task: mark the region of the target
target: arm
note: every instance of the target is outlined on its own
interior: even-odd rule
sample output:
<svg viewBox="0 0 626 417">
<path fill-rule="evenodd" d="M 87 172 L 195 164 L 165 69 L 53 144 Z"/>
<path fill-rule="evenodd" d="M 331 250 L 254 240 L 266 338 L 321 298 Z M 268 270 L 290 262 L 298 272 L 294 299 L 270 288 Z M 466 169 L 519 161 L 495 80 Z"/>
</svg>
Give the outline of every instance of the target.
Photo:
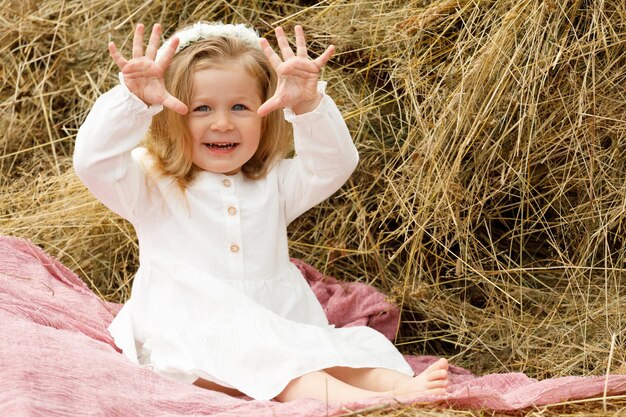
<svg viewBox="0 0 626 417">
<path fill-rule="evenodd" d="M 259 108 L 258 113 L 264 115 L 277 108 L 285 108 L 285 117 L 294 126 L 294 138 L 297 156 L 291 160 L 282 161 L 278 168 L 279 184 L 286 203 L 286 215 L 288 223 L 302 213 L 330 196 L 347 180 L 358 162 L 358 155 L 342 116 L 332 100 L 317 88 L 320 70 L 328 61 L 334 53 L 334 46 L 330 45 L 320 56 L 313 60 L 309 59 L 302 26 L 295 26 L 296 50 L 295 55 L 281 27 L 276 28 L 276 36 L 282 59 L 275 52 L 265 39 L 261 39 L 261 46 L 270 63 L 278 75 L 278 83 L 275 94 Z"/>
<path fill-rule="evenodd" d="M 75 172 L 95 197 L 116 213 L 132 222 L 137 221 L 142 213 L 147 211 L 150 197 L 144 170 L 140 163 L 132 158 L 131 151 L 136 147 L 147 132 L 153 115 L 162 110 L 161 106 L 147 106 L 128 90 L 123 83 L 101 96 L 97 101 L 79 130 L 77 137 L 73 159 Z"/>
<path fill-rule="evenodd" d="M 289 109 L 285 109 L 285 119 L 293 124 L 296 158 L 282 161 L 278 168 L 278 175 L 282 194 L 286 202 L 286 212 L 287 224 L 307 210 L 329 197 L 341 187 L 348 179 L 356 167 L 359 159 L 358 153 L 342 116 L 332 99 L 328 95 L 323 95 L 318 106 L 312 111 L 301 115 L 297 115 Z"/>
<path fill-rule="evenodd" d="M 178 39 L 174 38 L 164 53 L 161 61 L 155 62 L 161 31 L 160 25 L 154 25 L 145 54 L 143 52 L 143 41 L 144 27 L 140 23 L 135 30 L 133 40 L 132 59 L 126 60 L 118 51 L 113 42 L 108 44 L 110 55 L 121 71 L 120 85 L 99 98 L 78 133 L 74 156 L 75 171 L 94 195 L 112 210 L 131 221 L 136 222 L 150 207 L 150 196 L 144 170 L 140 163 L 133 160 L 131 152 L 146 134 L 153 115 L 161 111 L 164 105 L 181 114 L 188 112 L 186 106 L 166 90 L 163 77 L 165 71 L 169 65 L 178 45 Z"/>
</svg>

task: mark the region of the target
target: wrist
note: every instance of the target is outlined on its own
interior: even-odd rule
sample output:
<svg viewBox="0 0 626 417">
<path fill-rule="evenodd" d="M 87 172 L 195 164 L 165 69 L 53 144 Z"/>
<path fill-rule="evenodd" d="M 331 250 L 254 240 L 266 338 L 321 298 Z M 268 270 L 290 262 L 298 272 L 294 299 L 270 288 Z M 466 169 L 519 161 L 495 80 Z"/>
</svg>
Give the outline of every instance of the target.
<svg viewBox="0 0 626 417">
<path fill-rule="evenodd" d="M 322 100 L 322 95 L 319 93 L 317 93 L 315 98 L 311 100 L 301 102 L 296 105 L 292 106 L 292 111 L 297 115 L 301 115 L 315 110 L 318 106 Z"/>
</svg>

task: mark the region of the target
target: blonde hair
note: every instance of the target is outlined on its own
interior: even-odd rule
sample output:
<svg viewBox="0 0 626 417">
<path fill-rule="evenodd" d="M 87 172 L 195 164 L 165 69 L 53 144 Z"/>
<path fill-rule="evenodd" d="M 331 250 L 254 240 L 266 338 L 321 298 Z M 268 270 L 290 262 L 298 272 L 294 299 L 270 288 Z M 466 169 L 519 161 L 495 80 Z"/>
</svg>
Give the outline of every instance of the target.
<svg viewBox="0 0 626 417">
<path fill-rule="evenodd" d="M 196 71 L 217 67 L 232 62 L 241 63 L 251 76 L 258 80 L 263 103 L 273 95 L 276 87 L 277 75 L 261 50 L 250 46 L 236 38 L 220 36 L 203 40 L 190 45 L 175 55 L 164 76 L 165 88 L 189 107 L 193 91 L 193 76 Z M 164 110 L 153 117 L 151 127 L 145 141 L 145 146 L 155 159 L 155 166 L 159 174 L 167 175 L 173 177 L 182 189 L 186 189 L 201 169 L 192 164 L 192 140 L 187 123 L 187 115 L 183 116 L 165 107 Z M 286 156 L 290 149 L 290 137 L 288 127 L 280 110 L 276 110 L 263 118 L 259 145 L 254 155 L 241 168 L 244 175 L 251 179 L 258 179 L 263 177 L 277 160 Z"/>
</svg>

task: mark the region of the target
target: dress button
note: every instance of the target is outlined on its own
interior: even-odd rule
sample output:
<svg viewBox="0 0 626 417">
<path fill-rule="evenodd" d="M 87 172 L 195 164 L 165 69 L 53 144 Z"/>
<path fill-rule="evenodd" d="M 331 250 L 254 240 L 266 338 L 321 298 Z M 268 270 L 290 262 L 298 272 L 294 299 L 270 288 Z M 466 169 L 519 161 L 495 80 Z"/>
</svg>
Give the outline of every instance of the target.
<svg viewBox="0 0 626 417">
<path fill-rule="evenodd" d="M 231 252 L 235 253 L 239 252 L 239 248 L 240 249 L 238 245 L 234 244 L 230 247 Z"/>
<path fill-rule="evenodd" d="M 231 184 L 230 180 L 226 179 L 223 180 L 223 185 L 226 187 L 230 187 L 231 185 Z"/>
<path fill-rule="evenodd" d="M 236 207 L 232 206 L 231 206 L 229 207 L 228 208 L 228 214 L 230 215 L 234 215 L 238 212 L 237 211 Z"/>
</svg>

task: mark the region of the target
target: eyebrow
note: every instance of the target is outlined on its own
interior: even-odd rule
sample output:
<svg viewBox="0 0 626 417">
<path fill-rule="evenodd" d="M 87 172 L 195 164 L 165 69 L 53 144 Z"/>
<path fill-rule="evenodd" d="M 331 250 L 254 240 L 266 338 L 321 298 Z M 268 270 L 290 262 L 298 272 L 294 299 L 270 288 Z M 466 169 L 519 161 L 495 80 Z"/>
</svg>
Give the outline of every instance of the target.
<svg viewBox="0 0 626 417">
<path fill-rule="evenodd" d="M 192 96 L 190 100 L 191 104 L 199 101 L 202 102 L 212 99 L 214 97 L 208 96 Z M 256 99 L 254 98 L 249 96 L 237 96 L 229 99 L 229 101 L 235 102 L 242 101 L 252 101 Z M 255 98 L 260 101 L 263 102 L 263 99 L 259 96 Z"/>
</svg>

